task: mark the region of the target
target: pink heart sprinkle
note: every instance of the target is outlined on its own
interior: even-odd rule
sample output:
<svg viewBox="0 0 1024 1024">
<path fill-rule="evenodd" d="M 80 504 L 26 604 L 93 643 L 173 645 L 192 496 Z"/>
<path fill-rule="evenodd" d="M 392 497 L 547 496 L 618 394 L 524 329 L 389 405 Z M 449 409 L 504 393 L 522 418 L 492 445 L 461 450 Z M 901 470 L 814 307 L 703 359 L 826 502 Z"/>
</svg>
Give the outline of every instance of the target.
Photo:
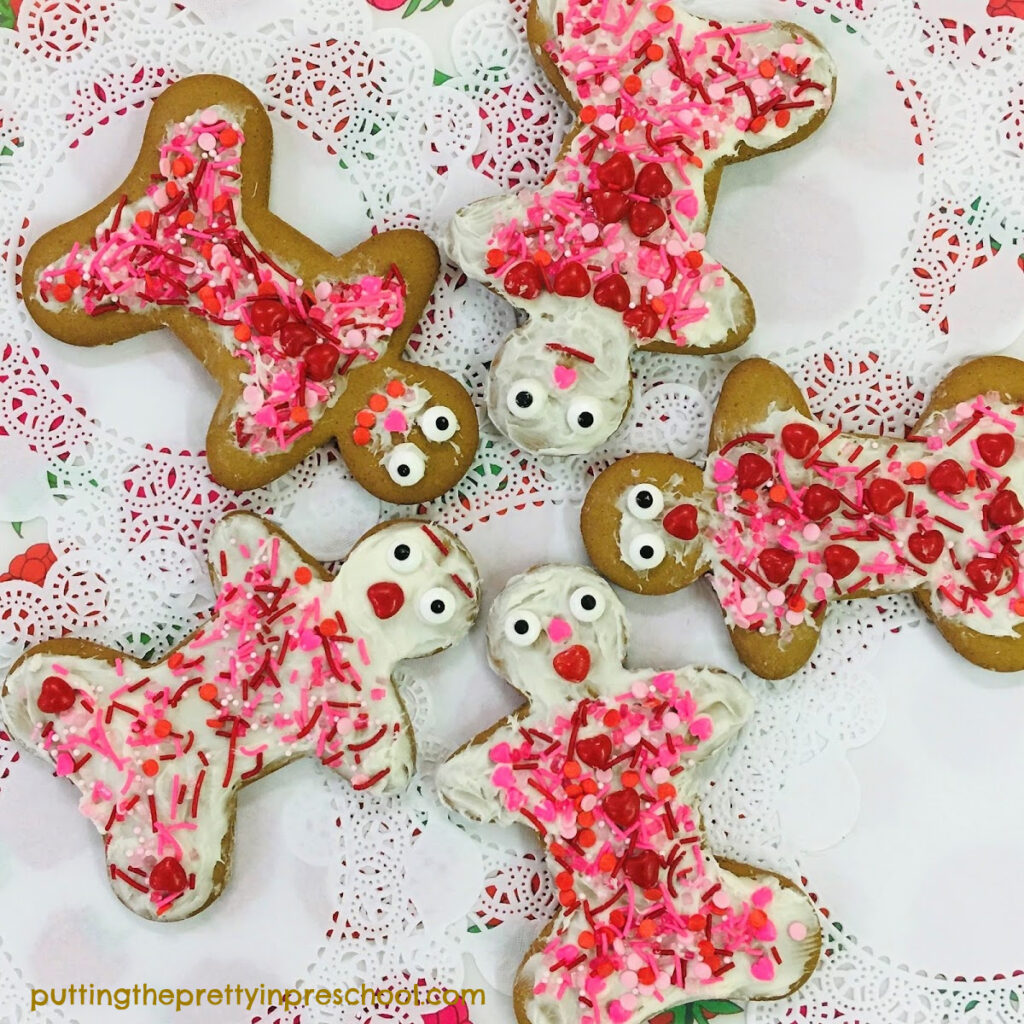
<svg viewBox="0 0 1024 1024">
<path fill-rule="evenodd" d="M 569 638 L 572 634 L 572 628 L 566 620 L 559 618 L 553 618 L 546 629 L 550 640 L 554 643 L 560 643 Z"/>
<path fill-rule="evenodd" d="M 766 982 L 771 981 L 774 977 L 775 971 L 774 966 L 770 959 L 763 956 L 751 965 L 751 974 L 755 979 Z"/>
<path fill-rule="evenodd" d="M 720 457 L 715 463 L 713 471 L 714 481 L 720 483 L 725 482 L 731 479 L 735 474 L 736 470 L 734 465 L 726 459 Z"/>
<path fill-rule="evenodd" d="M 554 382 L 559 389 L 565 390 L 573 386 L 577 379 L 577 372 L 573 368 L 560 365 L 556 365 L 553 372 Z"/>
<path fill-rule="evenodd" d="M 700 717 L 693 720 L 688 730 L 699 740 L 706 740 L 712 735 L 712 723 L 710 717 Z"/>
<path fill-rule="evenodd" d="M 401 410 L 394 409 L 389 412 L 384 422 L 384 429 L 390 432 L 406 433 L 409 429 L 405 414 Z"/>
<path fill-rule="evenodd" d="M 72 773 L 74 769 L 74 760 L 71 755 L 62 750 L 58 755 L 55 762 L 56 774 L 59 776 L 66 776 Z"/>
</svg>

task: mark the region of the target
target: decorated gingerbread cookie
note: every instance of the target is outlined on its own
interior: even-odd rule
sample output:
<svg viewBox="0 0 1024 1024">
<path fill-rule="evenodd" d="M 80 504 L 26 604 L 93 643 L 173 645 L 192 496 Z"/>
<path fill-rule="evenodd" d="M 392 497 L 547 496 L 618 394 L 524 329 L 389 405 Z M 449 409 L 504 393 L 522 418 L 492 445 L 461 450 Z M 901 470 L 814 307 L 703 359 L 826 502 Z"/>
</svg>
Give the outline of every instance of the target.
<svg viewBox="0 0 1024 1024">
<path fill-rule="evenodd" d="M 456 539 L 440 527 L 409 521 L 389 522 L 364 535 L 334 578 L 276 528 L 252 515 L 236 513 L 221 521 L 211 539 L 210 560 L 218 597 L 209 621 L 159 663 L 146 664 L 82 640 L 56 640 L 29 650 L 10 671 L 0 703 L 9 732 L 20 742 L 48 760 L 81 791 L 80 808 L 103 836 L 110 882 L 119 899 L 142 918 L 178 921 L 203 909 L 218 896 L 229 877 L 237 790 L 297 757 L 313 756 L 361 791 L 380 792 L 403 788 L 415 766 L 415 739 L 391 674 L 399 660 L 424 656 L 453 644 L 467 632 L 478 611 L 478 580 L 473 560 Z"/>
<path fill-rule="evenodd" d="M 22 285 L 25 302 L 35 321 L 52 336 L 74 345 L 93 346 L 114 342 L 166 325 L 191 349 L 222 387 L 222 395 L 206 436 L 211 473 L 223 485 L 244 490 L 272 481 L 333 436 L 355 477 L 371 492 L 388 502 L 415 503 L 437 497 L 459 480 L 475 455 L 478 433 L 476 413 L 464 388 L 445 372 L 406 361 L 401 354 L 432 290 L 438 267 L 437 249 L 425 235 L 406 229 L 376 235 L 340 257 L 332 256 L 268 211 L 272 135 L 269 119 L 256 97 L 237 82 L 216 76 L 197 76 L 172 85 L 155 101 L 135 166 L 113 193 L 86 213 L 42 236 L 27 253 Z"/>
<path fill-rule="evenodd" d="M 493 603 L 488 620 L 489 655 L 495 668 L 526 697 L 528 703 L 461 749 L 437 771 L 439 793 L 450 806 L 474 819 L 504 824 L 525 823 L 540 835 L 558 891 L 559 911 L 523 959 L 513 993 L 520 1024 L 636 1024 L 678 1004 L 709 998 L 771 999 L 791 993 L 807 979 L 819 958 L 820 929 L 810 900 L 788 879 L 747 865 L 717 860 L 704 844 L 695 767 L 732 738 L 751 712 L 751 699 L 735 677 L 711 668 L 626 669 L 627 623 L 622 605 L 607 584 L 588 569 L 548 565 L 515 577 Z"/>
<path fill-rule="evenodd" d="M 593 484 L 582 511 L 582 532 L 593 564 L 613 582 L 640 593 L 662 594 L 680 589 L 707 573 L 721 603 L 733 644 L 744 663 L 763 677 L 780 678 L 794 673 L 812 655 L 829 601 L 912 591 L 949 642 L 963 656 L 983 667 L 1004 671 L 1024 669 L 1024 575 L 1021 571 L 1024 513 L 1024 362 L 991 356 L 962 364 L 939 385 L 919 423 L 905 439 L 865 437 L 830 429 L 812 418 L 800 390 L 781 369 L 764 360 L 747 360 L 732 369 L 713 418 L 706 470 L 668 455 L 635 455 L 610 466 Z"/>
<path fill-rule="evenodd" d="M 506 339 L 491 368 L 488 410 L 497 428 L 528 451 L 563 455 L 590 452 L 618 427 L 631 399 L 630 355 L 635 348 L 695 354 L 724 351 L 740 345 L 754 328 L 754 309 L 744 286 L 709 253 L 705 238 L 724 166 L 800 142 L 822 124 L 835 96 L 835 71 L 829 55 L 808 32 L 785 23 L 727 25 L 697 17 L 668 0 L 533 0 L 528 33 L 538 61 L 577 115 L 577 123 L 544 187 L 479 201 L 459 212 L 450 225 L 446 248 L 468 275 L 489 285 L 530 317 Z"/>
</svg>

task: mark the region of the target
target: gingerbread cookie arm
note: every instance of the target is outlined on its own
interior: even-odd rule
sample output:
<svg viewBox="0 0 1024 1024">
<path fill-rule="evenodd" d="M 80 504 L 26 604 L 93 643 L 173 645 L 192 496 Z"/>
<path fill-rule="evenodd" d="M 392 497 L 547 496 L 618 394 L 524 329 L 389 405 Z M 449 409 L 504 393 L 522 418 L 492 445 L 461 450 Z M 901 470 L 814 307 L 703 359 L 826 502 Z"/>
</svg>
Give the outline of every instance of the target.
<svg viewBox="0 0 1024 1024">
<path fill-rule="evenodd" d="M 1024 363 L 1013 358 L 990 356 L 969 361 L 956 368 L 938 385 L 914 430 L 915 435 L 927 433 L 930 422 L 961 403 L 971 403 L 978 394 L 996 394 L 1009 405 L 1024 405 Z M 916 590 L 916 599 L 945 638 L 957 652 L 974 664 L 999 671 L 1018 671 L 1024 668 L 1024 625 L 1014 627 L 1013 636 L 998 636 L 986 635 L 942 614 L 937 599 L 926 587 Z"/>
</svg>

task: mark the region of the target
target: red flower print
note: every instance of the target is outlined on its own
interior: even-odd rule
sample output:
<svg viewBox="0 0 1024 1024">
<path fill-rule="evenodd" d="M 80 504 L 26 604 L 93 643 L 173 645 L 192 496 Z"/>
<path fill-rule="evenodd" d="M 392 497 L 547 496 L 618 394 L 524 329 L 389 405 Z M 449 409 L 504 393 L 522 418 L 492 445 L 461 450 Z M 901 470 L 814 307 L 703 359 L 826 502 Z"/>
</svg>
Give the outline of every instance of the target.
<svg viewBox="0 0 1024 1024">
<path fill-rule="evenodd" d="M 989 0 L 987 11 L 988 15 L 994 17 L 1015 17 L 1024 19 L 1024 0 Z"/>
<path fill-rule="evenodd" d="M 401 7 L 405 4 L 406 0 L 366 0 L 370 5 L 378 10 L 387 11 L 392 11 Z"/>
<path fill-rule="evenodd" d="M 7 572 L 0 575 L 0 583 L 16 580 L 21 580 L 41 585 L 44 581 L 49 570 L 57 559 L 49 544 L 45 543 L 39 543 L 31 546 L 23 553 L 16 556 L 10 563 Z"/>
<path fill-rule="evenodd" d="M 465 1002 L 460 998 L 454 1004 L 446 1005 L 436 1012 L 422 1014 L 424 1024 L 471 1024 Z"/>
</svg>

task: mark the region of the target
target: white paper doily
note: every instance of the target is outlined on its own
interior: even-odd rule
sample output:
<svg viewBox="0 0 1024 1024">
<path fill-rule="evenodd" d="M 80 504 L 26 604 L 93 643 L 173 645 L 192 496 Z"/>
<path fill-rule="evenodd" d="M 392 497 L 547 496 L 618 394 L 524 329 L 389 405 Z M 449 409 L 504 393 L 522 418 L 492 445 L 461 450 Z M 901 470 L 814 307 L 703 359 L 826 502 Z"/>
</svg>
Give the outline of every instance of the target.
<svg viewBox="0 0 1024 1024">
<path fill-rule="evenodd" d="M 0 65 L 0 570 L 0 671 L 29 643 L 69 631 L 145 656 L 173 645 L 211 596 L 202 558 L 211 525 L 234 506 L 270 514 L 322 558 L 336 558 L 377 516 L 399 513 L 365 496 L 326 449 L 268 488 L 239 497 L 210 482 L 199 450 L 216 394 L 200 369 L 166 331 L 97 352 L 60 346 L 37 331 L 15 298 L 27 240 L 85 208 L 124 176 L 154 94 L 191 72 L 228 73 L 256 91 L 271 110 L 276 144 L 271 206 L 321 243 L 339 252 L 377 227 L 416 224 L 436 237 L 449 214 L 467 200 L 543 178 L 569 122 L 565 106 L 536 69 L 524 41 L 523 5 L 457 0 L 380 10 L 363 0 L 21 0 L 1 2 Z M 1016 351 L 1024 322 L 1024 3 L 947 0 L 693 0 L 693 9 L 722 18 L 778 17 L 805 23 L 838 58 L 838 104 L 822 130 L 804 145 L 727 171 L 711 231 L 716 252 L 754 294 L 760 326 L 740 355 L 769 355 L 797 376 L 823 419 L 862 431 L 899 431 L 916 418 L 930 389 L 954 362 L 977 352 Z M 811 667 L 782 685 L 746 678 L 758 701 L 754 721 L 715 770 L 705 815 L 719 850 L 806 878 L 829 922 L 827 955 L 813 981 L 786 1003 L 751 1006 L 750 1021 L 1021 1021 L 1023 898 L 1009 884 L 1024 844 L 1014 726 L 1024 715 L 1024 688 L 968 668 L 947 651 L 908 600 L 836 608 Z M 485 978 L 489 1004 L 469 1009 L 473 1022 L 507 1020 L 513 968 L 554 905 L 530 836 L 452 822 L 433 797 L 431 770 L 448 752 L 514 705 L 516 697 L 486 668 L 480 629 L 460 648 L 415 666 L 406 688 L 421 750 L 421 773 L 403 797 L 359 798 L 308 764 L 277 774 L 243 797 L 232 885 L 214 908 L 180 927 L 147 926 L 122 910 L 103 883 L 99 843 L 67 788 L 0 737 L 0 1021 L 26 1020 L 28 985 L 211 984 L 475 984 Z M 582 559 L 575 514 L 594 470 L 631 451 L 664 449 L 699 458 L 716 392 L 731 359 L 639 356 L 633 410 L 608 447 L 588 458 L 524 460 L 486 426 L 479 462 L 457 489 L 422 511 L 465 533 L 494 595 L 507 577 L 535 561 Z M 462 377 L 479 401 L 490 356 L 513 323 L 512 309 L 447 266 L 417 340 L 418 357 Z M 666 599 L 626 599 L 634 626 L 633 663 L 715 662 L 738 672 L 710 597 L 699 587 Z M 310 1007 L 300 1021 L 421 1020 L 417 1013 Z M 292 1021 L 295 1015 L 260 1007 L 202 1011 L 204 1021 Z M 109 1010 L 37 1011 L 30 1020 L 110 1021 Z M 164 1021 L 163 1011 L 135 1009 L 129 1020 Z"/>
</svg>

